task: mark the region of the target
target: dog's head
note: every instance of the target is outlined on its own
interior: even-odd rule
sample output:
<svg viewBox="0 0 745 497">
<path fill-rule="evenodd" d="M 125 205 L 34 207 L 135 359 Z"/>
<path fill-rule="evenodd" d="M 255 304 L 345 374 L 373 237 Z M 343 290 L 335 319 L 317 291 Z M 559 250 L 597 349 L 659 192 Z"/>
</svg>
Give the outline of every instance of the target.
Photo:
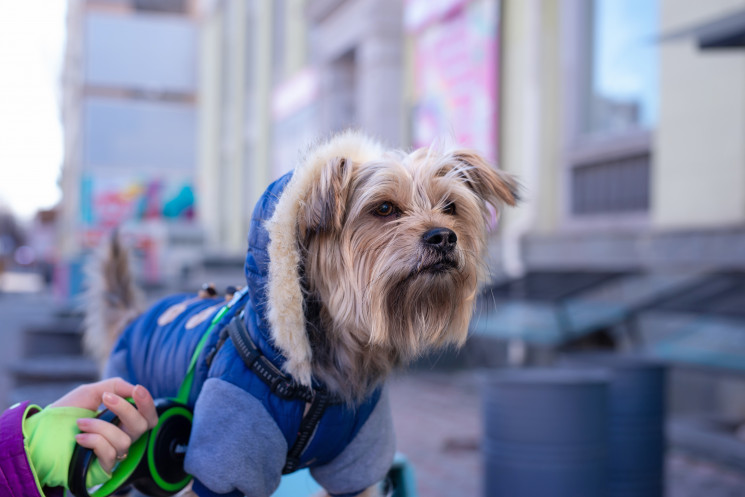
<svg viewBox="0 0 745 497">
<path fill-rule="evenodd" d="M 491 167 L 481 156 L 470 150 L 420 149 L 408 154 L 374 148 L 363 155 L 340 146 L 329 150 L 297 206 L 296 225 L 306 296 L 319 303 L 323 341 L 339 346 L 327 361 L 343 368 L 344 361 L 361 360 L 375 369 L 385 369 L 410 360 L 431 348 L 464 343 L 477 289 L 486 272 L 483 260 L 490 205 L 499 210 L 503 204 L 514 205 L 517 198 L 515 181 Z M 358 350 L 359 358 L 339 357 L 339 350 Z"/>
</svg>

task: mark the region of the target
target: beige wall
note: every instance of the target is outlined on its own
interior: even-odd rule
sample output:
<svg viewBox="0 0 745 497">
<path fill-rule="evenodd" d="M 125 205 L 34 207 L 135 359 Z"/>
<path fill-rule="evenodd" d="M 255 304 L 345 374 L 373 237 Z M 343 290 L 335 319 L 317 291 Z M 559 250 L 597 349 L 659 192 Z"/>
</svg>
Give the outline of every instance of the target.
<svg viewBox="0 0 745 497">
<path fill-rule="evenodd" d="M 660 105 L 659 124 L 654 143 L 655 154 L 652 185 L 652 224 L 655 229 L 712 227 L 745 222 L 745 50 L 701 52 L 692 37 L 666 41 L 660 44 Z M 735 9 L 745 9 L 745 0 L 661 0 L 661 33 L 668 34 L 723 16 Z"/>
<path fill-rule="evenodd" d="M 272 65 L 273 10 L 271 0 L 262 0 L 248 4 L 252 10 L 253 26 L 248 26 L 247 41 L 252 66 L 248 68 L 250 81 L 247 98 L 249 110 L 245 139 L 249 141 L 250 151 L 241 167 L 246 171 L 242 185 L 248 193 L 242 200 L 243 225 L 241 234 L 235 234 L 241 238 L 241 250 L 245 252 L 246 238 L 254 206 L 270 182 L 271 160 L 271 129 Z"/>
<path fill-rule="evenodd" d="M 80 62 L 83 56 L 83 38 L 85 6 L 81 0 L 68 0 L 67 13 L 67 36 L 61 88 L 61 116 L 64 133 L 64 157 L 60 181 L 63 194 L 61 201 L 61 219 L 58 228 L 58 235 L 60 242 L 60 257 L 70 258 L 80 253 L 80 243 L 78 234 L 80 211 L 80 181 L 82 162 L 81 142 L 82 126 L 81 106 L 83 73 Z"/>
<path fill-rule="evenodd" d="M 564 189 L 555 187 L 562 184 L 563 176 L 561 145 L 564 131 L 561 126 L 563 119 L 564 105 L 561 72 L 561 44 L 560 21 L 562 0 L 542 1 L 540 38 L 541 66 L 540 91 L 543 96 L 540 126 L 542 136 L 540 152 L 541 171 L 538 178 L 541 195 L 538 205 L 538 216 L 535 228 L 536 232 L 550 232 L 555 230 L 561 221 L 561 207 L 565 202 L 563 198 Z"/>
<path fill-rule="evenodd" d="M 220 53 L 222 38 L 222 15 L 215 11 L 204 12 L 200 20 L 200 52 L 198 113 L 199 111 L 198 134 L 199 145 L 198 152 L 196 194 L 198 200 L 196 204 L 197 217 L 204 230 L 208 245 L 213 246 L 217 245 L 220 239 L 219 198 L 218 192 L 219 186 L 218 175 L 220 159 L 220 115 L 222 60 Z"/>
<path fill-rule="evenodd" d="M 523 201 L 517 209 L 508 209 L 503 213 L 501 225 L 501 244 L 494 237 L 491 244 L 492 252 L 500 252 L 507 271 L 514 274 L 520 273 L 520 246 L 525 235 L 532 232 L 549 232 L 555 230 L 559 222 L 561 199 L 561 134 L 562 90 L 560 68 L 560 9 L 558 0 L 502 0 L 502 39 L 500 137 L 500 167 L 517 177 L 523 188 Z"/>
<path fill-rule="evenodd" d="M 254 205 L 268 184 L 270 177 L 270 113 L 272 68 L 271 63 L 272 5 L 270 0 L 250 2 L 232 0 L 204 8 L 201 20 L 200 71 L 200 108 L 198 212 L 200 222 L 206 230 L 209 250 L 226 254 L 241 254 L 245 252 L 246 238 Z"/>
</svg>

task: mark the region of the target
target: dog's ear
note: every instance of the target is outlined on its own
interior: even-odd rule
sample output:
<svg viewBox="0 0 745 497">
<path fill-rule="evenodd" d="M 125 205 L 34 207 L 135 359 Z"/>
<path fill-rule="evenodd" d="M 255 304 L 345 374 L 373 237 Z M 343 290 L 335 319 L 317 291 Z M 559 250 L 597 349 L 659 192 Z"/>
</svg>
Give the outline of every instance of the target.
<svg viewBox="0 0 745 497">
<path fill-rule="evenodd" d="M 457 168 L 470 188 L 484 200 L 496 206 L 499 202 L 503 202 L 514 207 L 520 199 L 519 194 L 519 185 L 516 179 L 510 175 L 494 168 L 483 157 L 473 150 L 462 149 L 454 151 L 453 156 L 462 168 Z"/>
<path fill-rule="evenodd" d="M 344 221 L 348 193 L 352 177 L 352 162 L 342 157 L 337 157 L 330 160 L 323 166 L 318 179 L 310 188 L 307 196 L 301 206 L 298 215 L 298 224 L 301 237 L 305 238 L 313 232 L 329 232 L 341 229 Z"/>
</svg>

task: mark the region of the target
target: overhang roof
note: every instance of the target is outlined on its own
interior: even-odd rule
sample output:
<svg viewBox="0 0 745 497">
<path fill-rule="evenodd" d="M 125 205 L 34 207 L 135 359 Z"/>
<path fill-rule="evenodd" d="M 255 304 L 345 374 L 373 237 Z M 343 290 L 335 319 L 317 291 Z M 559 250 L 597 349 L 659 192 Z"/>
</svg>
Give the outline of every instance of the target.
<svg viewBox="0 0 745 497">
<path fill-rule="evenodd" d="M 669 41 L 692 37 L 695 38 L 700 49 L 704 50 L 713 49 L 731 48 L 740 49 L 745 48 L 745 9 L 732 12 L 725 16 L 719 17 L 700 24 L 664 35 L 660 39 L 661 42 Z"/>
</svg>

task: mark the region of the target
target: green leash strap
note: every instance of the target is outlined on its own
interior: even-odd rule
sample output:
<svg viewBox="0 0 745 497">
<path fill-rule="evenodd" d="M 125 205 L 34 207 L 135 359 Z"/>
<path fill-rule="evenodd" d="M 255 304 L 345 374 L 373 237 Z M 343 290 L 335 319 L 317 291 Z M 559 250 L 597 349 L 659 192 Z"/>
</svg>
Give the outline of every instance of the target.
<svg viewBox="0 0 745 497">
<path fill-rule="evenodd" d="M 217 312 L 207 329 L 201 338 L 193 354 L 185 377 L 181 385 L 178 393 L 174 400 L 183 404 L 187 404 L 194 380 L 196 366 L 198 359 L 206 344 L 214 328 L 223 318 L 247 293 L 248 288 L 247 286 L 236 292 L 231 300 Z"/>
</svg>

